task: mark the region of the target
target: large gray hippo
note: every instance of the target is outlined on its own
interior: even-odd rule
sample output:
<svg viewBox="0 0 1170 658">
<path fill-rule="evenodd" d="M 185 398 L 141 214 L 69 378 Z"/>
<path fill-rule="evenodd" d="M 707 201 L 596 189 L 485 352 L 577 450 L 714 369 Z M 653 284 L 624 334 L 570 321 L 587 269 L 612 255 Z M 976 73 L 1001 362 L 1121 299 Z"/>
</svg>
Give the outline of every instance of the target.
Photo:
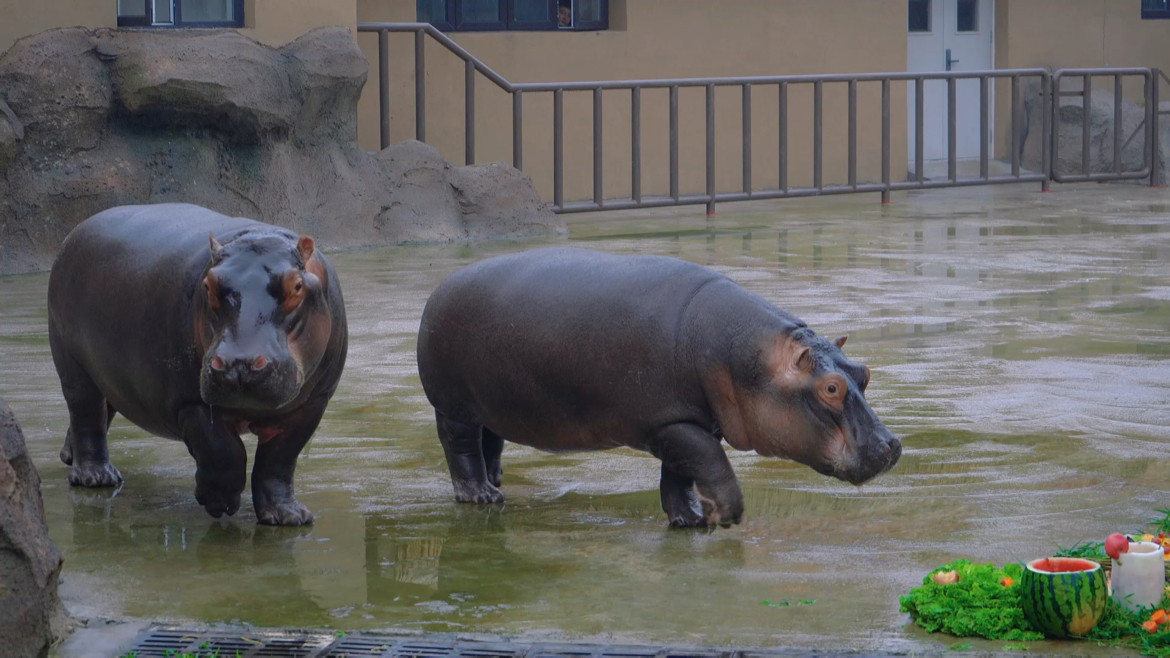
<svg viewBox="0 0 1170 658">
<path fill-rule="evenodd" d="M 82 222 L 66 238 L 50 273 L 48 337 L 71 421 L 60 459 L 72 467 L 69 478 L 72 485 L 95 487 L 117 485 L 123 478 L 109 460 L 106 433 L 115 411 L 152 434 L 183 441 L 197 463 L 195 499 L 214 517 L 237 512 L 245 484 L 247 456 L 240 435 L 248 430 L 258 437 L 251 482 L 255 514 L 261 524 L 296 525 L 310 522 L 313 514 L 294 498 L 293 477 L 298 454 L 315 431 L 341 376 L 347 352 L 347 326 L 339 279 L 325 256 L 315 249 L 313 240 L 274 226 L 182 203 L 111 208 Z"/>
<path fill-rule="evenodd" d="M 867 367 L 850 361 L 841 351 L 845 338 L 830 342 L 816 335 L 805 323 L 714 271 L 670 257 L 619 255 L 557 247 L 485 259 L 455 272 L 432 293 L 423 313 L 417 347 L 418 366 L 423 388 L 436 413 L 438 434 L 444 450 L 458 502 L 502 503 L 500 458 L 504 439 L 546 451 L 597 450 L 625 446 L 649 452 L 661 460 L 661 503 L 672 526 L 729 525 L 740 521 L 743 509 L 742 493 L 720 441 L 724 439 L 734 448 L 798 461 L 822 473 L 859 485 L 894 466 L 902 446 L 871 410 L 863 396 L 871 375 Z"/>
</svg>

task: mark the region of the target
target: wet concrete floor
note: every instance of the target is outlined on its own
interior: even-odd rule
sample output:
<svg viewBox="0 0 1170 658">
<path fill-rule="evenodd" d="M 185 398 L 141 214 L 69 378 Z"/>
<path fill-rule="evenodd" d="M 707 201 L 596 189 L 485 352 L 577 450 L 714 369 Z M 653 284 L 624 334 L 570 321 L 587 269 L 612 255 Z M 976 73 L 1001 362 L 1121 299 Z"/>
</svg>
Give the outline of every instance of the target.
<svg viewBox="0 0 1170 658">
<path fill-rule="evenodd" d="M 938 651 L 957 640 L 923 633 L 898 611 L 898 598 L 935 566 L 958 557 L 998 563 L 1042 557 L 1054 549 L 1140 526 L 1170 498 L 1170 190 L 1095 184 L 1038 195 L 1031 186 L 942 191 L 904 196 L 883 209 L 872 195 L 723 206 L 713 219 L 696 209 L 576 216 L 568 238 L 381 249 L 331 255 L 344 284 L 351 334 L 349 362 L 336 397 L 297 469 L 298 498 L 317 514 L 312 528 L 257 527 L 248 496 L 235 518 L 212 520 L 193 500 L 194 464 L 182 445 L 150 436 L 119 418 L 110 432 L 110 453 L 127 480 L 119 491 L 71 489 L 57 454 L 68 422 L 46 341 L 46 273 L 0 278 L 0 392 L 19 416 L 41 475 L 51 533 L 66 557 L 62 592 L 78 616 L 359 630 L 389 628 L 554 639 L 805 647 L 883 651 Z M 658 504 L 656 460 L 631 450 L 552 456 L 509 444 L 504 451 L 505 508 L 454 504 L 443 456 L 413 362 L 418 319 L 428 294 L 450 271 L 482 257 L 541 246 L 566 244 L 621 253 L 668 254 L 713 267 L 806 320 L 821 335 L 849 334 L 847 353 L 873 368 L 870 404 L 905 443 L 904 455 L 892 473 L 858 489 L 801 466 L 740 452 L 731 456 L 746 493 L 746 522 L 728 531 L 668 531 Z M 1032 651 L 1062 650 L 1060 643 L 1036 643 Z M 1003 643 L 971 642 L 974 648 L 999 649 Z"/>
</svg>

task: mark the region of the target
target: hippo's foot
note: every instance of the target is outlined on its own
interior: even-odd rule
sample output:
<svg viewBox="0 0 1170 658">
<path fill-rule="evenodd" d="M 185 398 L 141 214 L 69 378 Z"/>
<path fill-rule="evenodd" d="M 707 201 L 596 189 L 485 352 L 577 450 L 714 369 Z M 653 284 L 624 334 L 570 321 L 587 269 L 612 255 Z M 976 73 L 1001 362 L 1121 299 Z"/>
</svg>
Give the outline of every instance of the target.
<svg viewBox="0 0 1170 658">
<path fill-rule="evenodd" d="M 705 494 L 697 484 L 694 489 L 701 506 L 706 525 L 728 528 L 741 522 L 743 511 L 742 496 L 732 496 L 730 500 L 722 504 L 716 499 Z M 735 493 L 739 494 L 738 485 L 735 489 Z"/>
<path fill-rule="evenodd" d="M 117 468 L 108 462 L 100 463 L 77 463 L 72 465 L 69 477 L 70 485 L 96 488 L 117 486 L 123 482 L 123 478 Z M 70 453 L 70 463 L 73 461 Z"/>
<path fill-rule="evenodd" d="M 489 482 L 462 482 L 456 481 L 454 483 L 455 498 L 457 502 L 463 503 L 486 504 L 501 504 L 505 502 L 505 496 L 496 486 Z"/>
<path fill-rule="evenodd" d="M 291 483 L 286 483 L 277 481 L 257 482 L 254 478 L 252 487 L 254 508 L 258 523 L 263 525 L 284 526 L 297 526 L 311 524 L 314 518 L 309 509 L 295 499 Z"/>
<path fill-rule="evenodd" d="M 703 527 L 707 526 L 707 518 L 700 512 L 700 508 L 694 497 L 693 489 L 687 489 L 682 492 L 676 491 L 664 491 L 662 498 L 663 509 L 666 514 L 670 526 L 678 528 Z"/>
<path fill-rule="evenodd" d="M 269 504 L 263 507 L 256 505 L 255 510 L 258 522 L 263 525 L 280 526 L 297 526 L 311 524 L 313 520 L 313 514 L 305 506 L 294 499 L 290 502 L 275 504 Z"/>
<path fill-rule="evenodd" d="M 208 514 L 217 519 L 226 514 L 230 516 L 234 515 L 239 509 L 241 500 L 240 494 L 207 488 L 202 488 L 197 485 L 195 495 L 197 503 L 204 507 Z"/>
<path fill-rule="evenodd" d="M 64 444 L 60 451 L 59 456 L 60 460 L 66 465 L 73 465 L 72 429 L 70 429 L 67 433 Z"/>
</svg>

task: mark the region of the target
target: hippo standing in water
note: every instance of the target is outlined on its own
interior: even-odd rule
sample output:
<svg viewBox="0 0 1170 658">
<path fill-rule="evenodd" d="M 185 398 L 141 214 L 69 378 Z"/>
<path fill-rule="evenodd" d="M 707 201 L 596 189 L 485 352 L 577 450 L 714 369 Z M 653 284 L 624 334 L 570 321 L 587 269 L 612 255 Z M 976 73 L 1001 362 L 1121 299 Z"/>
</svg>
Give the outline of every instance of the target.
<svg viewBox="0 0 1170 658">
<path fill-rule="evenodd" d="M 832 343 L 816 335 L 805 323 L 710 269 L 672 258 L 653 256 L 620 256 L 587 250 L 562 248 L 535 250 L 483 260 L 454 273 L 432 293 L 422 317 L 417 350 L 421 383 L 436 412 L 437 425 L 458 502 L 502 503 L 500 458 L 504 439 L 550 452 L 596 450 L 625 446 L 649 452 L 661 460 L 661 504 L 672 526 L 729 525 L 740 521 L 743 510 L 742 492 L 720 441 L 724 439 L 734 448 L 797 461 L 826 474 L 858 485 L 890 469 L 900 457 L 901 443 L 887 430 L 864 400 L 870 370 L 842 355 L 843 337 Z"/>
<path fill-rule="evenodd" d="M 183 441 L 197 463 L 195 499 L 214 517 L 237 512 L 245 484 L 247 456 L 240 435 L 248 430 L 258 437 L 251 483 L 256 520 L 269 525 L 297 525 L 312 522 L 312 513 L 294 498 L 293 477 L 297 456 L 316 429 L 342 373 L 347 351 L 347 326 L 338 276 L 311 240 L 278 227 L 185 204 L 114 207 L 85 220 L 66 237 L 49 279 L 49 335 L 51 350 L 70 415 L 70 425 L 60 458 L 71 466 L 70 484 L 90 487 L 115 486 L 123 477 L 109 461 L 106 434 L 115 412 L 155 435 Z"/>
</svg>

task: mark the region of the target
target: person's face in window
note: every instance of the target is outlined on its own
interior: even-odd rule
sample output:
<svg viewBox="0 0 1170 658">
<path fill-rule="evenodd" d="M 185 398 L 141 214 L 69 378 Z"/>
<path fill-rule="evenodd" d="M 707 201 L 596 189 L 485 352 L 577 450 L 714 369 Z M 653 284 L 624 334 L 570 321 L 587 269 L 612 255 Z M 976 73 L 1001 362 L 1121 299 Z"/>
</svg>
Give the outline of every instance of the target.
<svg viewBox="0 0 1170 658">
<path fill-rule="evenodd" d="M 572 13 L 570 7 L 562 6 L 559 7 L 558 24 L 559 27 L 570 27 L 572 24 Z"/>
</svg>

